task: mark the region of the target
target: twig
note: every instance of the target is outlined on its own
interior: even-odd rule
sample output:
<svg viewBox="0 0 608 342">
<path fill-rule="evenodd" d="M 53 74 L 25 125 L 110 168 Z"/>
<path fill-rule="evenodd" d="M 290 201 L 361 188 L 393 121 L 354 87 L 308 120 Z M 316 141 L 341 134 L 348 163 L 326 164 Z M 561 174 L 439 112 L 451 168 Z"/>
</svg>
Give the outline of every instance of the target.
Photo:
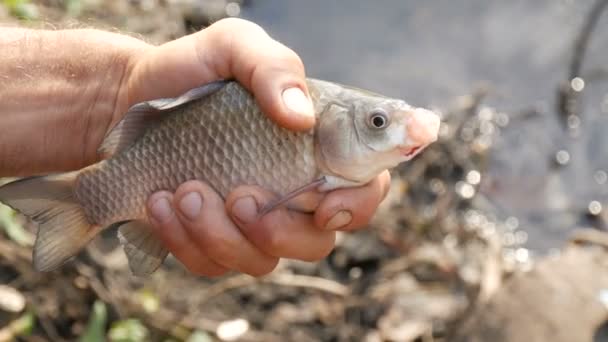
<svg viewBox="0 0 608 342">
<path fill-rule="evenodd" d="M 39 275 L 33 271 L 31 262 L 32 260 L 31 249 L 26 247 L 22 247 L 1 238 L 0 239 L 0 257 L 6 260 L 10 263 L 11 267 L 16 269 L 24 282 L 31 282 L 38 278 Z"/>
<path fill-rule="evenodd" d="M 95 270 L 91 267 L 81 262 L 76 262 L 75 267 L 79 274 L 87 279 L 91 288 L 100 299 L 107 303 L 111 303 L 114 308 L 121 317 L 125 316 L 122 310 L 122 306 L 117 303 L 116 299 L 104 285 L 100 279 L 96 275 Z"/>
<path fill-rule="evenodd" d="M 581 76 L 581 71 L 585 55 L 589 45 L 590 38 L 602 12 L 608 4 L 608 0 L 597 0 L 588 13 L 583 26 L 574 44 L 574 50 L 568 73 L 568 78 L 566 82 L 562 83 L 559 89 L 558 102 L 558 110 L 561 114 L 563 123 L 567 123 L 567 118 L 577 114 L 577 108 L 578 92 L 573 89 L 570 85 L 570 81 L 575 78 Z"/>
<path fill-rule="evenodd" d="M 31 249 L 19 246 L 13 243 L 7 241 L 1 238 L 0 239 L 0 254 L 8 260 L 12 262 L 26 263 L 29 264 L 32 262 Z"/>
<path fill-rule="evenodd" d="M 486 251 L 486 258 L 483 264 L 482 272 L 482 277 L 480 281 L 480 288 L 477 300 L 481 303 L 487 303 L 498 290 L 502 284 L 503 267 L 502 260 L 502 246 L 497 236 L 491 236 L 485 239 L 487 248 Z"/>
<path fill-rule="evenodd" d="M 263 278 L 262 281 L 265 282 L 279 285 L 295 287 L 310 288 L 330 293 L 339 296 L 348 296 L 350 293 L 350 289 L 346 286 L 331 280 L 317 277 L 292 274 L 278 274 L 272 275 L 268 278 Z"/>
<path fill-rule="evenodd" d="M 581 75 L 581 70 L 584 57 L 588 47 L 591 35 L 606 5 L 608 5 L 608 0 L 597 0 L 590 10 L 584 25 L 575 42 L 574 48 L 574 52 L 569 71 L 569 79 L 571 79 Z"/>
<path fill-rule="evenodd" d="M 589 245 L 589 244 L 602 246 L 603 247 L 608 248 L 608 234 L 603 232 L 592 229 L 578 229 L 571 234 L 568 243 L 575 245 Z"/>
<path fill-rule="evenodd" d="M 205 291 L 200 300 L 204 302 L 222 293 L 233 289 L 247 286 L 258 283 L 267 283 L 285 286 L 308 288 L 315 289 L 333 294 L 339 296 L 348 296 L 350 293 L 350 288 L 337 282 L 317 277 L 282 273 L 270 275 L 259 279 L 245 275 L 240 275 L 226 279 L 211 286 Z"/>
<path fill-rule="evenodd" d="M 136 311 L 148 326 L 165 332 L 179 339 L 184 339 L 186 336 L 177 336 L 175 327 L 179 325 L 189 330 L 195 330 L 204 331 L 209 333 L 215 335 L 222 322 L 201 317 L 197 317 L 172 310 L 168 308 L 161 308 L 153 313 L 149 313 L 139 310 Z M 240 336 L 239 341 L 281 341 L 281 339 L 273 334 L 265 332 L 253 330 L 249 330 L 242 336 Z M 128 298 L 124 302 L 136 308 L 138 305 L 132 298 Z"/>
<path fill-rule="evenodd" d="M 54 341 L 55 341 L 63 342 L 68 340 L 66 340 L 60 336 L 56 328 L 49 318 L 45 315 L 38 314 L 38 320 L 42 328 L 47 335 Z"/>
</svg>

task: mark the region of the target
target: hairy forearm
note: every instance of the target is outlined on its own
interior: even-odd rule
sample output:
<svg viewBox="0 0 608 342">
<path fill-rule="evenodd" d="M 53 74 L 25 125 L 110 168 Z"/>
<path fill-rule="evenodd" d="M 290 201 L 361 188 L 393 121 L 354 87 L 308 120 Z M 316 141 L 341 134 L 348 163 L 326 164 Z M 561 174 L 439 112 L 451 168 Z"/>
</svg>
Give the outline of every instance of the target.
<svg viewBox="0 0 608 342">
<path fill-rule="evenodd" d="M 41 172 L 60 171 L 79 168 L 94 161 L 96 150 L 108 128 L 129 105 L 125 78 L 128 74 L 134 57 L 150 46 L 140 41 L 127 36 L 95 30 L 67 30 L 49 31 L 12 28 L 0 28 L 0 176 L 10 175 L 15 176 Z"/>
</svg>

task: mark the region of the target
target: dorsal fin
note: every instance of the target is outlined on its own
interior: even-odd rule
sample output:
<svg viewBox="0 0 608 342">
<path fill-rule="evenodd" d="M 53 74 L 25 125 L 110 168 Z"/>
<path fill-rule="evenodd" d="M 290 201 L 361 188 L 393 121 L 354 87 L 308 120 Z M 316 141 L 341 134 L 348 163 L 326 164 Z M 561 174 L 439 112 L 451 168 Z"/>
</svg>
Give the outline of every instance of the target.
<svg viewBox="0 0 608 342">
<path fill-rule="evenodd" d="M 122 120 L 111 130 L 102 143 L 98 151 L 104 159 L 109 158 L 110 156 L 127 148 L 148 129 L 157 125 L 162 121 L 162 112 L 149 105 L 148 103 L 144 102 L 131 107 Z"/>
<path fill-rule="evenodd" d="M 166 98 L 149 101 L 147 103 L 154 108 L 160 111 L 164 111 L 173 109 L 179 106 L 192 101 L 206 97 L 214 93 L 231 81 L 227 80 L 222 80 L 220 81 L 215 81 L 192 89 L 183 94 L 178 97 L 174 98 Z"/>
<path fill-rule="evenodd" d="M 120 122 L 107 134 L 98 151 L 104 159 L 129 147 L 149 129 L 160 124 L 166 114 L 182 105 L 208 96 L 216 92 L 230 81 L 222 80 L 203 85 L 192 89 L 178 97 L 172 98 L 164 98 L 140 103 L 131 107 Z"/>
</svg>

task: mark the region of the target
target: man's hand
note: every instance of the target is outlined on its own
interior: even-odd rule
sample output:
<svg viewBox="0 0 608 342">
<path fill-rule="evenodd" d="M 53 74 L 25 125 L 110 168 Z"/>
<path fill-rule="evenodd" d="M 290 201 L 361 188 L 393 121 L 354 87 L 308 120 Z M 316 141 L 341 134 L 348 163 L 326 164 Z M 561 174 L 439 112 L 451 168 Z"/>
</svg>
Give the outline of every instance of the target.
<svg viewBox="0 0 608 342">
<path fill-rule="evenodd" d="M 206 184 L 196 181 L 186 182 L 175 193 L 161 192 L 153 195 L 148 202 L 149 215 L 156 228 L 157 232 L 171 252 L 193 272 L 201 275 L 214 276 L 233 270 L 257 276 L 266 274 L 273 270 L 280 258 L 290 258 L 316 262 L 328 255 L 334 246 L 336 231 L 357 229 L 366 225 L 387 192 L 390 181 L 389 172 L 385 172 L 363 188 L 337 190 L 315 199 L 319 206 L 313 215 L 280 208 L 258 219 L 257 211 L 273 199 L 273 195 L 257 187 L 244 186 L 234 190 L 225 201 Z M 305 81 L 305 70 L 302 62 L 295 52 L 271 38 L 262 28 L 250 22 L 237 19 L 224 19 L 202 31 L 158 47 L 144 54 L 134 67 L 129 87 L 131 96 L 138 101 L 178 94 L 193 87 L 219 79 L 235 78 L 252 92 L 265 113 L 282 126 L 295 130 L 310 129 L 315 123 Z"/>
<path fill-rule="evenodd" d="M 244 19 L 224 19 L 200 32 L 155 47 L 131 37 L 95 30 L 42 31 L 0 28 L 0 117 L 3 123 L 0 127 L 0 176 L 21 176 L 78 169 L 98 161 L 97 149 L 110 128 L 117 124 L 130 106 L 142 101 L 177 96 L 194 87 L 220 79 L 235 78 L 251 91 L 265 113 L 278 124 L 293 130 L 306 130 L 315 124 L 306 86 L 304 64 L 293 51 L 269 37 L 262 28 Z M 163 191 L 152 195 L 147 204 L 150 218 L 156 233 L 175 256 L 197 275 L 215 276 L 233 270 L 257 276 L 271 272 L 281 257 L 312 261 L 325 257 L 334 246 L 335 231 L 349 231 L 365 226 L 386 194 L 391 181 L 387 171 L 363 188 L 335 190 L 324 196 L 312 196 L 315 214 L 305 214 L 278 208 L 256 221 L 256 211 L 274 198 L 269 192 L 256 187 L 239 187 L 224 200 L 206 184 L 198 181 L 186 182 L 174 194 Z"/>
</svg>

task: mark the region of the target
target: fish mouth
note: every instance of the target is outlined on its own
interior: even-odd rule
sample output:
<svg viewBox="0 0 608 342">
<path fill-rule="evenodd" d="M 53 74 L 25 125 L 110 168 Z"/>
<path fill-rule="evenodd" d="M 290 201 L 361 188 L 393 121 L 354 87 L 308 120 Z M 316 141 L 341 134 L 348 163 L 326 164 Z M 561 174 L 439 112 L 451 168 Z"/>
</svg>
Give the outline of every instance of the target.
<svg viewBox="0 0 608 342">
<path fill-rule="evenodd" d="M 400 154 L 401 154 L 406 157 L 410 157 L 414 155 L 424 147 L 420 145 L 419 146 L 409 147 L 401 147 L 399 148 Z"/>
</svg>

